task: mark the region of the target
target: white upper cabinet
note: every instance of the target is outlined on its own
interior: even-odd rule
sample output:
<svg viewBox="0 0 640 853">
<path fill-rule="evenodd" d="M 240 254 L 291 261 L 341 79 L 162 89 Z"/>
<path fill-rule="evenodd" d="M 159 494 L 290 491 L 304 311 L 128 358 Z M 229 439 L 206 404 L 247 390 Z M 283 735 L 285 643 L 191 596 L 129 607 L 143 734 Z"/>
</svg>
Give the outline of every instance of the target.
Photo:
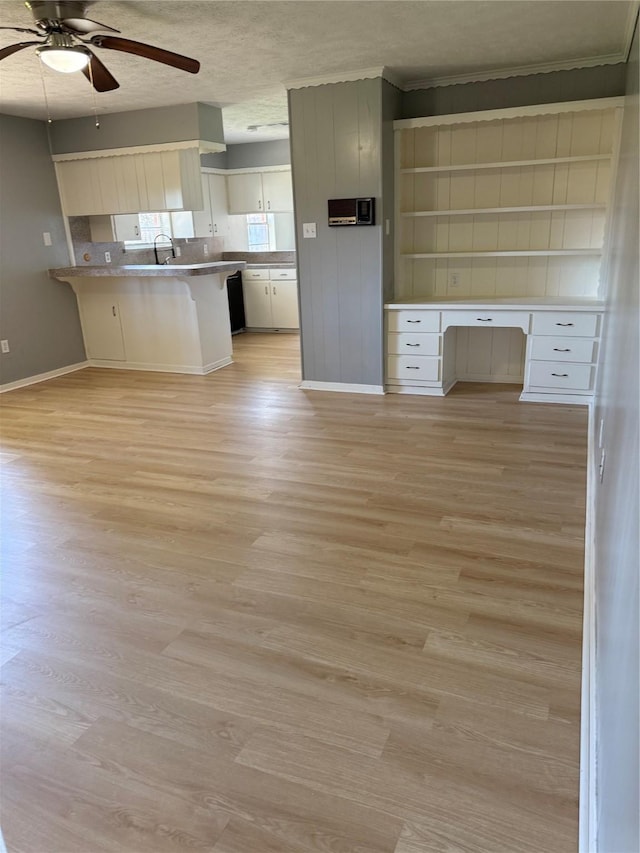
<svg viewBox="0 0 640 853">
<path fill-rule="evenodd" d="M 227 181 L 229 208 L 229 214 L 283 212 L 293 211 L 293 198 L 291 176 L 291 171 L 287 169 L 280 171 L 242 173 L 227 175 Z"/>
<path fill-rule="evenodd" d="M 194 233 L 196 237 L 205 237 L 214 236 L 223 237 L 228 236 L 228 212 L 227 187 L 224 175 L 202 172 L 201 180 L 203 199 L 203 210 L 193 210 Z"/>
<path fill-rule="evenodd" d="M 61 161 L 56 163 L 63 211 L 66 216 L 136 213 L 146 211 L 171 210 L 193 210 L 202 208 L 203 204 L 198 150 L 194 148 Z"/>
</svg>

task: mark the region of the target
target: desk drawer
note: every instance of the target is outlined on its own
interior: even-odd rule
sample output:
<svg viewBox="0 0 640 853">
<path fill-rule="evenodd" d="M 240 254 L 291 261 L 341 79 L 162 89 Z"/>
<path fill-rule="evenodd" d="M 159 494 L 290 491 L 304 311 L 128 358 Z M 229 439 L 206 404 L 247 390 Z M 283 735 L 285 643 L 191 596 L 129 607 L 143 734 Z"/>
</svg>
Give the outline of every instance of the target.
<svg viewBox="0 0 640 853">
<path fill-rule="evenodd" d="M 594 313 L 568 312 L 537 312 L 533 314 L 532 334 L 537 335 L 575 336 L 580 337 L 597 337 L 599 315 Z"/>
<path fill-rule="evenodd" d="M 440 353 L 440 335 L 436 334 L 428 334 L 405 332 L 400 333 L 389 333 L 387 338 L 388 354 L 423 356 L 438 356 Z"/>
<path fill-rule="evenodd" d="M 544 336 L 531 336 L 530 359 L 537 360 L 563 362 L 578 362 L 591 363 L 596 360 L 596 341 L 589 338 L 571 338 Z"/>
<path fill-rule="evenodd" d="M 521 328 L 526 334 L 529 332 L 530 318 L 529 312 L 513 311 L 501 311 L 478 309 L 466 310 L 450 310 L 442 312 L 442 331 L 446 330 L 450 326 L 495 328 L 500 327 L 510 327 Z"/>
<path fill-rule="evenodd" d="M 557 390 L 580 391 L 590 391 L 592 387 L 594 369 L 591 365 L 545 362 L 530 362 L 529 385 L 537 387 Z"/>
<path fill-rule="evenodd" d="M 436 333 L 440 331 L 440 311 L 413 310 L 388 311 L 387 327 L 389 332 Z"/>
<path fill-rule="evenodd" d="M 435 381 L 439 380 L 440 368 L 440 358 L 419 356 L 415 357 L 402 355 L 390 355 L 387 360 L 387 369 L 388 379 L 420 380 Z"/>
</svg>

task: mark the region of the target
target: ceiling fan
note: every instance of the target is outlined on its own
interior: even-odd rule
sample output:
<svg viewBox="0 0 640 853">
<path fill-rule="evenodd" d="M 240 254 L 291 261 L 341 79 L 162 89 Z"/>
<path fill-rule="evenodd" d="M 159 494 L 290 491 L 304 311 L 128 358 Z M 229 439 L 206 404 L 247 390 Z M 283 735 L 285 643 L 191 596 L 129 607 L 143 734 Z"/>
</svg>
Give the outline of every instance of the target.
<svg viewBox="0 0 640 853">
<path fill-rule="evenodd" d="M 105 92 L 117 89 L 120 85 L 110 72 L 89 46 L 120 51 L 165 64 L 195 74 L 201 69 L 198 61 L 164 49 L 112 35 L 99 33 L 91 35 L 97 31 L 121 32 L 115 29 L 86 17 L 91 0 L 28 0 L 25 4 L 32 14 L 36 28 L 4 27 L 0 28 L 38 36 L 44 40 L 20 42 L 0 49 L 0 60 L 35 44 L 38 56 L 47 65 L 55 70 L 64 72 L 81 71 L 98 92 Z"/>
</svg>

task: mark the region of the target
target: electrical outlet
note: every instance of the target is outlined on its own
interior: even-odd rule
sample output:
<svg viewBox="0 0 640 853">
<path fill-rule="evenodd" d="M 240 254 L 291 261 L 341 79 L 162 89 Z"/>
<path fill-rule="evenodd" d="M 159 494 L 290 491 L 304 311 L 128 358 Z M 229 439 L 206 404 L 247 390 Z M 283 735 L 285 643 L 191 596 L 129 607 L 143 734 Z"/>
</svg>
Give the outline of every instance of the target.
<svg viewBox="0 0 640 853">
<path fill-rule="evenodd" d="M 50 232 L 43 232 L 43 239 L 44 245 L 48 247 L 52 246 L 52 241 Z"/>
<path fill-rule="evenodd" d="M 203 244 L 203 252 L 204 256 L 208 256 L 209 254 L 209 248 L 207 244 Z"/>
<path fill-rule="evenodd" d="M 457 272 L 451 272 L 449 281 L 450 287 L 455 288 L 460 286 L 460 274 Z"/>
<path fill-rule="evenodd" d="M 107 250 L 104 254 L 105 262 L 107 263 L 111 263 L 111 253 L 108 251 Z"/>
<path fill-rule="evenodd" d="M 0 343 L 1 352 L 6 354 L 10 352 L 9 342 L 5 339 L 6 340 L 1 340 Z"/>
<path fill-rule="evenodd" d="M 176 246 L 175 249 L 176 258 L 177 257 L 181 257 L 182 254 L 180 246 Z"/>
</svg>

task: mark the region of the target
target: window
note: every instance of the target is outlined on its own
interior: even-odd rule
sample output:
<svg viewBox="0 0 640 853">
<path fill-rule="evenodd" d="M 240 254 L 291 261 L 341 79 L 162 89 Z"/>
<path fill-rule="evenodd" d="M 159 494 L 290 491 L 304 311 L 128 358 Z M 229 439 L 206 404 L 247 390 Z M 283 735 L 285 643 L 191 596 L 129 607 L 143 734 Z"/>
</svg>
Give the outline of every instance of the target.
<svg viewBox="0 0 640 853">
<path fill-rule="evenodd" d="M 247 225 L 248 245 L 248 251 L 269 251 L 273 249 L 274 237 L 274 229 L 273 214 L 257 213 L 255 214 L 246 214 Z"/>
<path fill-rule="evenodd" d="M 146 212 L 138 214 L 139 226 L 139 241 L 145 243 L 153 243 L 154 239 L 161 233 L 173 236 L 172 230 L 171 215 L 167 212 Z"/>
<path fill-rule="evenodd" d="M 156 237 L 160 234 L 165 234 L 172 238 L 189 238 L 194 236 L 193 217 L 191 211 L 178 211 L 174 212 L 159 211 L 155 212 L 143 212 L 136 214 L 113 215 L 114 231 L 116 238 L 125 242 L 125 248 L 138 249 L 152 246 Z"/>
</svg>

